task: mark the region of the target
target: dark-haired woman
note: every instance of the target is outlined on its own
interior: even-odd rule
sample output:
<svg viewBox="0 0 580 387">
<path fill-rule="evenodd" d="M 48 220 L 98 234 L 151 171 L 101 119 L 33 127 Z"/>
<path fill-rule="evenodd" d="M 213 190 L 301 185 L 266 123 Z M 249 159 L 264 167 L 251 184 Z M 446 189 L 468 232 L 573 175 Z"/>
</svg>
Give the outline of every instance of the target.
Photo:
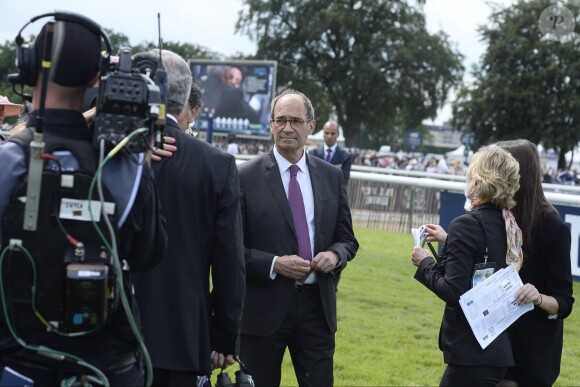
<svg viewBox="0 0 580 387">
<path fill-rule="evenodd" d="M 535 145 L 529 140 L 500 141 L 497 145 L 508 151 L 520 163 L 520 190 L 515 194 L 516 205 L 513 210 L 515 218 L 523 233 L 524 264 L 519 272 L 524 285 L 518 292 L 519 301 L 527 302 L 532 301 L 536 306 L 534 310 L 521 316 L 508 330 L 516 365 L 510 368 L 502 385 L 526 385 L 551 386 L 559 376 L 563 341 L 563 319 L 570 315 L 574 301 L 570 259 L 571 237 L 569 229 L 560 217 L 557 211 L 545 198 L 541 183 L 542 173 L 538 151 Z"/>
</svg>

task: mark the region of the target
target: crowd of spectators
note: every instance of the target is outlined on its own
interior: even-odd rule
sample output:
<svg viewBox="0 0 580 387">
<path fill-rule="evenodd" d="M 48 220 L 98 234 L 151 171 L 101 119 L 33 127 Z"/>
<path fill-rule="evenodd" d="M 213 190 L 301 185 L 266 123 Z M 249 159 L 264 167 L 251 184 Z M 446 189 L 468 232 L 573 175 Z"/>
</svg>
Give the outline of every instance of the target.
<svg viewBox="0 0 580 387">
<path fill-rule="evenodd" d="M 358 165 L 387 168 L 415 171 L 460 175 L 464 175 L 466 167 L 462 159 L 457 158 L 451 159 L 446 155 L 426 155 L 414 153 L 407 154 L 402 152 L 392 153 L 385 155 L 372 150 L 361 150 L 351 149 L 350 151 L 353 155 L 353 164 Z"/>
<path fill-rule="evenodd" d="M 347 148 L 352 155 L 354 165 L 388 168 L 412 171 L 419 171 L 458 175 L 464 175 L 467 168 L 463 158 L 449 158 L 445 155 L 440 155 L 398 152 L 398 153 L 381 154 L 375 150 L 364 150 L 353 148 Z M 551 167 L 545 167 L 542 182 L 554 184 L 580 185 L 580 171 L 573 169 L 555 169 Z M 243 139 L 237 138 L 236 142 L 241 155 L 259 155 L 269 153 L 273 145 L 269 142 L 252 139 Z M 225 152 L 228 150 L 228 137 L 214 137 L 214 145 Z M 12 126 L 5 122 L 2 133 L 7 135 Z"/>
<path fill-rule="evenodd" d="M 560 169 L 556 170 L 552 168 L 546 168 L 543 175 L 542 182 L 545 183 L 557 184 L 574 185 L 580 185 L 580 173 L 575 169 Z"/>
<path fill-rule="evenodd" d="M 425 155 L 416 153 L 408 154 L 401 152 L 386 155 L 382 155 L 374 150 L 361 150 L 354 148 L 346 148 L 352 155 L 354 165 L 388 168 L 406 170 L 431 172 L 438 173 L 458 175 L 464 175 L 467 168 L 463 161 L 457 158 L 450 159 L 445 155 Z M 268 142 L 249 139 L 238 139 L 236 141 L 239 150 L 239 154 L 246 155 L 258 155 L 268 153 L 273 145 Z M 214 137 L 213 143 L 217 148 L 227 151 L 229 143 L 228 138 Z"/>
<path fill-rule="evenodd" d="M 238 152 L 235 154 L 248 155 L 258 155 L 265 154 L 269 153 L 273 145 L 268 142 L 254 140 L 252 139 L 241 139 L 237 138 L 235 143 L 237 144 Z M 230 144 L 227 138 L 218 137 L 214 137 L 213 144 L 220 149 L 227 152 Z"/>
</svg>

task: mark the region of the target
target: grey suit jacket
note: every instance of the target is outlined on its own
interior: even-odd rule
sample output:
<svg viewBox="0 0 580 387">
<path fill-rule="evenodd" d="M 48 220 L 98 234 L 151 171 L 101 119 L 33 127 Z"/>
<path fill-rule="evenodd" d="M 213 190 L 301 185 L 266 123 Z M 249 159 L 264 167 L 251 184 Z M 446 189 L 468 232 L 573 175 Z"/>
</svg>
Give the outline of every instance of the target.
<svg viewBox="0 0 580 387">
<path fill-rule="evenodd" d="M 272 280 L 269 275 L 274 256 L 298 254 L 298 245 L 290 208 L 273 151 L 268 154 L 254 159 L 239 166 L 240 178 L 242 218 L 243 222 L 246 270 L 246 296 L 242 321 L 242 333 L 259 336 L 270 336 L 281 324 L 286 311 L 286 305 L 294 295 L 294 280 L 278 275 Z M 336 332 L 336 297 L 333 276 L 342 270 L 355 255 L 358 249 L 358 243 L 354 235 L 344 179 L 340 170 L 317 158 L 307 154 L 307 162 L 311 179 L 314 198 L 314 215 L 315 229 L 314 256 L 321 251 L 333 250 L 340 258 L 340 265 L 331 273 L 326 274 L 318 272 L 318 281 L 328 327 L 332 332 Z"/>
</svg>

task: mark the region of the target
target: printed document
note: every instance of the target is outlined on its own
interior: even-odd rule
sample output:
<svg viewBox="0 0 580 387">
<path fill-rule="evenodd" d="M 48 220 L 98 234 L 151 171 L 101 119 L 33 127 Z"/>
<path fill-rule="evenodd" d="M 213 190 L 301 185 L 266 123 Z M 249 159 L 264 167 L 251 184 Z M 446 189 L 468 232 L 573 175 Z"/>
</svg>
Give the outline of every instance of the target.
<svg viewBox="0 0 580 387">
<path fill-rule="evenodd" d="M 522 315 L 534 308 L 532 302 L 520 306 L 515 303 L 515 293 L 523 284 L 515 268 L 511 265 L 506 268 L 500 270 L 484 280 L 461 296 L 459 302 L 462 309 L 479 344 L 484 349 L 498 336 Z"/>
<path fill-rule="evenodd" d="M 419 228 L 412 228 L 411 231 L 412 234 L 414 239 L 415 246 L 422 246 L 421 241 L 422 243 L 422 238 L 424 237 L 425 229 L 425 225 L 423 225 Z"/>
</svg>

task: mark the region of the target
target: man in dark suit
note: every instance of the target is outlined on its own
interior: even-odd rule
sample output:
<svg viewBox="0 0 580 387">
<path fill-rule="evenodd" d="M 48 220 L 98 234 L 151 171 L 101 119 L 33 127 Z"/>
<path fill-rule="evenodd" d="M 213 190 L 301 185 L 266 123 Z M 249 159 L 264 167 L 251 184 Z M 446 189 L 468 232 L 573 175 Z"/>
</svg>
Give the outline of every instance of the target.
<svg viewBox="0 0 580 387">
<path fill-rule="evenodd" d="M 153 270 L 136 278 L 135 286 L 141 312 L 143 330 L 146 344 L 150 352 L 154 368 L 154 386 L 196 385 L 196 377 L 211 374 L 211 367 L 221 366 L 225 362 L 232 364 L 235 355 L 244 294 L 245 280 L 239 199 L 239 179 L 234 157 L 204 142 L 186 134 L 179 128 L 177 118 L 186 104 L 192 81 L 191 72 L 186 62 L 176 54 L 164 50 L 162 54 L 164 65 L 168 73 L 167 117 L 166 134 L 174 138 L 177 150 L 173 155 L 153 164 L 161 202 L 165 210 L 169 240 L 164 261 Z M 210 272 L 212 283 L 212 290 L 210 295 Z M 156 59 L 159 53 L 152 52 Z"/>
<path fill-rule="evenodd" d="M 327 121 L 323 127 L 323 131 L 324 145 L 311 150 L 310 153 L 317 157 L 326 161 L 336 166 L 340 167 L 344 175 L 345 183 L 348 183 L 352 164 L 352 155 L 346 150 L 338 146 L 337 141 L 339 134 L 338 124 L 333 121 Z"/>
<path fill-rule="evenodd" d="M 240 356 L 252 374 L 257 386 L 274 386 L 280 384 L 282 360 L 287 347 L 290 352 L 299 386 L 329 386 L 333 384 L 333 356 L 335 347 L 336 317 L 336 295 L 332 277 L 346 267 L 348 261 L 353 259 L 358 249 L 358 243 L 354 235 L 343 175 L 340 170 L 304 151 L 305 142 L 315 127 L 314 111 L 311 103 L 305 95 L 293 90 L 287 90 L 272 101 L 270 126 L 275 140 L 275 147 L 272 152 L 242 164 L 240 168 L 241 202 L 247 275 L 246 284 L 247 293 L 242 320 Z"/>
</svg>

